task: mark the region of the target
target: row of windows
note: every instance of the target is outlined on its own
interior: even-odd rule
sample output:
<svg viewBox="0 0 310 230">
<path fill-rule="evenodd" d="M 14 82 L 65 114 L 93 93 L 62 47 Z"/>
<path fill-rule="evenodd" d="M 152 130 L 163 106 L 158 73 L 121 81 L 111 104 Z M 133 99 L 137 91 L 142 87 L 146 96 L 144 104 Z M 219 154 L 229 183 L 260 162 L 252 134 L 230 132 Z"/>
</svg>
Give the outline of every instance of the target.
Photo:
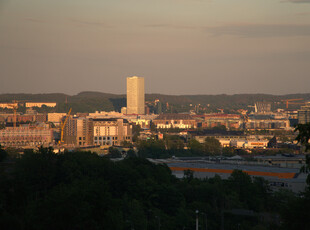
<svg viewBox="0 0 310 230">
<path fill-rule="evenodd" d="M 100 137 L 95 136 L 94 138 L 95 142 L 97 140 L 116 140 L 119 138 L 117 137 L 111 137 L 107 136 L 109 137 L 102 136 L 98 136 Z"/>
<path fill-rule="evenodd" d="M 111 145 L 111 142 L 109 141 L 95 141 L 95 144 L 98 145 Z M 113 143 L 114 143 L 114 142 L 113 141 Z"/>
</svg>

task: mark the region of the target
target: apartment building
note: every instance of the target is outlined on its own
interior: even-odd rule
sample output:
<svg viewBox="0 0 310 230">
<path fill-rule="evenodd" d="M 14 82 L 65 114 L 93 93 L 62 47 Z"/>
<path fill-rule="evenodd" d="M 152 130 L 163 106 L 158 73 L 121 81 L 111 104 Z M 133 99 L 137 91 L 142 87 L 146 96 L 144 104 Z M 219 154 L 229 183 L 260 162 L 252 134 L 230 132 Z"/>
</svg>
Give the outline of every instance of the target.
<svg viewBox="0 0 310 230">
<path fill-rule="evenodd" d="M 108 146 L 119 145 L 124 141 L 132 142 L 132 126 L 126 119 L 116 118 L 103 118 L 101 119 L 93 119 L 93 128 L 94 144 L 97 145 L 104 145 Z"/>
<path fill-rule="evenodd" d="M 93 121 L 84 117 L 69 117 L 65 126 L 64 131 L 64 144 L 75 146 L 86 146 L 93 145 Z"/>
</svg>

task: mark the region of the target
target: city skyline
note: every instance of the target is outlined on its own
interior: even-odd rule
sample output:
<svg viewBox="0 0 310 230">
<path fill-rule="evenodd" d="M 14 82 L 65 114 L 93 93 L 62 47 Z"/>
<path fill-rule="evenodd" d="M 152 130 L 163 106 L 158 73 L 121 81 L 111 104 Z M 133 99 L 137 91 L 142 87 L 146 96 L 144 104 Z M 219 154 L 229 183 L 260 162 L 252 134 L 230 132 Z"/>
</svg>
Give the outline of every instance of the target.
<svg viewBox="0 0 310 230">
<path fill-rule="evenodd" d="M 73 95 L 83 91 L 96 91 L 117 94 L 125 94 L 126 90 L 124 79 L 128 76 L 144 76 L 146 80 L 145 92 L 174 95 L 263 93 L 278 95 L 298 93 L 309 93 L 310 51 L 310 0 L 270 0 L 254 1 L 238 0 L 234 1 L 190 0 L 146 1 L 138 0 L 90 1 L 74 0 L 63 1 L 7 0 L 0 3 L 0 74 L 1 78 L 0 93 L 64 93 Z"/>
</svg>

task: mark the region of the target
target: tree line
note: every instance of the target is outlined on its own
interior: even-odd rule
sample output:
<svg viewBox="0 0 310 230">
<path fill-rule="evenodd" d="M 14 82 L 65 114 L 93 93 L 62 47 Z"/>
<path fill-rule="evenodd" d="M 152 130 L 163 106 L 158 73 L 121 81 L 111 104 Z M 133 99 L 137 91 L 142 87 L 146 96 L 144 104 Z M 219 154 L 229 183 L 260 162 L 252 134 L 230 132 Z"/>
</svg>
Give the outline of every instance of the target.
<svg viewBox="0 0 310 230">
<path fill-rule="evenodd" d="M 241 171 L 234 171 L 228 180 L 224 180 L 217 176 L 213 178 L 197 179 L 193 177 L 193 172 L 187 171 L 183 179 L 176 179 L 166 165 L 156 165 L 141 157 L 132 156 L 120 161 L 113 162 L 108 157 L 102 157 L 90 152 L 66 152 L 59 154 L 54 154 L 52 149 L 41 148 L 37 151 L 26 151 L 20 158 L 3 160 L 0 166 L 0 229 L 124 229 L 169 229 L 195 229 L 195 211 L 199 209 L 200 230 L 204 227 L 206 218 L 208 229 L 270 229 L 296 229 L 290 221 L 295 218 L 299 218 L 296 227 L 307 222 L 308 212 L 302 213 L 304 207 L 310 203 L 304 200 L 310 197 L 307 193 L 302 197 L 285 190 L 272 193 L 267 182 L 261 178 L 253 178 Z M 231 210 L 244 210 L 252 212 L 256 215 L 248 216 L 236 214 Z M 266 212 L 270 217 L 268 221 L 262 218 Z M 279 214 L 281 222 L 277 219 Z"/>
</svg>

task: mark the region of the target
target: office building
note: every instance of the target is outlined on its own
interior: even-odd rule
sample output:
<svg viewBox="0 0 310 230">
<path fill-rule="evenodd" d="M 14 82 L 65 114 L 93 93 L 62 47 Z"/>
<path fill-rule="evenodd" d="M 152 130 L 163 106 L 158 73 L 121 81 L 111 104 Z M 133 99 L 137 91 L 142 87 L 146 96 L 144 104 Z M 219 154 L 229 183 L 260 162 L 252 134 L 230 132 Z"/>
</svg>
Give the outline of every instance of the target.
<svg viewBox="0 0 310 230">
<path fill-rule="evenodd" d="M 144 78 L 142 77 L 132 76 L 134 77 L 128 77 L 127 80 L 127 114 L 145 114 L 145 99 L 144 82 Z"/>
<path fill-rule="evenodd" d="M 301 124 L 305 124 L 310 122 L 310 102 L 307 102 L 305 106 L 301 106 L 301 108 L 302 109 L 298 110 L 298 123 Z"/>
</svg>

